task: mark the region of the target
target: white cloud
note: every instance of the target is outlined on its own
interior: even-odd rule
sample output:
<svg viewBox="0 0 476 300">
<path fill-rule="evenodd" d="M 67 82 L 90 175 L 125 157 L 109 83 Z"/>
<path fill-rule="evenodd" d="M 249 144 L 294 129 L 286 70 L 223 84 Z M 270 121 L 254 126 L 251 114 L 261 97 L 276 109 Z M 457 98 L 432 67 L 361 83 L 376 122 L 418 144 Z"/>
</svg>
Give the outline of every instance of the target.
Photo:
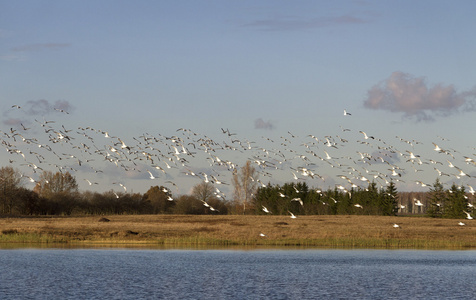
<svg viewBox="0 0 476 300">
<path fill-rule="evenodd" d="M 390 77 L 384 81 L 372 87 L 368 92 L 367 98 L 364 102 L 365 108 L 384 110 L 394 112 L 400 112 L 404 113 L 404 117 L 411 118 L 415 118 L 419 121 L 433 121 L 435 116 L 446 116 L 466 110 L 474 110 L 474 100 L 476 93 L 473 91 L 458 93 L 453 85 L 436 84 L 430 88 L 423 77 L 416 78 L 409 74 L 397 71 L 392 73 Z"/>
</svg>

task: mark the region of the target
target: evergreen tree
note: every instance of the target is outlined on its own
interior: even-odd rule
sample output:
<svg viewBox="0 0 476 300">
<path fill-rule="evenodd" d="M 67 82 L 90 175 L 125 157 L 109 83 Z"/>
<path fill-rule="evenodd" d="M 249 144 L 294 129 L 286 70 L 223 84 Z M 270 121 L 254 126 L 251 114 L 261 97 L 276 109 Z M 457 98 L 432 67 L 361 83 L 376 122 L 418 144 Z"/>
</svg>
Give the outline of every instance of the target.
<svg viewBox="0 0 476 300">
<path fill-rule="evenodd" d="M 382 196 L 383 201 L 381 211 L 382 209 L 382 214 L 388 216 L 393 216 L 397 214 L 398 210 L 398 194 L 395 185 L 393 181 L 390 181 L 389 185 L 387 187 L 384 192 Z"/>
<path fill-rule="evenodd" d="M 173 199 L 170 191 L 162 186 L 151 186 L 149 189 L 142 197 L 145 203 L 147 203 L 150 208 L 150 213 L 154 214 L 171 212 L 174 206 L 175 202 L 171 200 Z"/>
<path fill-rule="evenodd" d="M 336 210 L 335 208 L 336 214 L 351 214 L 354 210 L 353 203 L 351 202 L 355 201 L 355 203 L 359 203 L 362 201 L 360 200 L 361 192 L 360 187 L 357 191 L 352 188 L 350 192 L 345 195 L 339 194 L 336 188 L 333 193 L 328 192 L 329 198 L 328 202 L 336 202 Z"/>
<path fill-rule="evenodd" d="M 429 196 L 429 203 L 430 205 L 427 211 L 428 216 L 433 217 L 442 217 L 446 208 L 446 194 L 442 184 L 439 179 L 438 177 L 435 182 L 430 189 Z"/>
<path fill-rule="evenodd" d="M 252 199 L 255 210 L 257 214 L 267 214 L 263 209 L 263 205 L 267 209 L 274 214 L 281 214 L 282 212 L 281 205 L 282 207 L 281 199 L 278 195 L 279 190 L 279 186 L 272 186 L 269 184 L 265 187 L 259 187 L 254 198 Z"/>
<path fill-rule="evenodd" d="M 464 212 L 467 208 L 467 201 L 465 197 L 465 191 L 464 187 L 458 187 L 454 182 L 451 188 L 447 192 L 447 202 L 445 205 L 444 213 L 444 217 L 449 218 L 463 218 L 466 216 Z"/>
<path fill-rule="evenodd" d="M 382 213 L 381 208 L 383 205 L 381 194 L 377 188 L 377 185 L 373 180 L 369 185 L 365 193 L 366 197 L 364 197 L 364 202 L 360 203 L 363 207 L 362 211 L 366 214 L 374 214 L 372 215 L 380 214 Z"/>
</svg>

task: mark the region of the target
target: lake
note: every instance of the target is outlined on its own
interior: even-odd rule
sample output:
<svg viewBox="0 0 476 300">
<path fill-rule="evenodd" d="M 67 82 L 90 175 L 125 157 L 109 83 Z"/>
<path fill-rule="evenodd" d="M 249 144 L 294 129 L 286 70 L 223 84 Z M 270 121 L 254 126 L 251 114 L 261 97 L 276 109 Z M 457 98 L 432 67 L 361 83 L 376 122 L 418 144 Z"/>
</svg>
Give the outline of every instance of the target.
<svg viewBox="0 0 476 300">
<path fill-rule="evenodd" d="M 108 249 L 15 249 L 11 250 L 0 250 L 0 299 L 444 299 L 474 299 L 476 295 L 476 251 L 377 250 L 234 250 L 148 250 Z"/>
</svg>

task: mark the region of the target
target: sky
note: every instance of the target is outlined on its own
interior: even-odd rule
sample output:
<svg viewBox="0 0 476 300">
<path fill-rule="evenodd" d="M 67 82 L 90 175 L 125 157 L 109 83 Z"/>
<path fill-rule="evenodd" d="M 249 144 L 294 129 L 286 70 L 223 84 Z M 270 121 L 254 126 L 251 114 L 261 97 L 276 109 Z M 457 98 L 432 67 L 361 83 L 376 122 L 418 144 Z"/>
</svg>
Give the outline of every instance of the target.
<svg viewBox="0 0 476 300">
<path fill-rule="evenodd" d="M 385 187 L 385 179 L 396 179 L 399 190 L 429 190 L 417 182 L 433 183 L 438 176 L 436 168 L 444 173 L 439 179 L 446 184 L 457 183 L 467 189 L 476 182 L 473 177 L 459 175 L 460 171 L 476 177 L 475 165 L 468 158 L 475 159 L 474 128 L 476 112 L 476 41 L 472 36 L 476 25 L 474 1 L 50 1 L 0 1 L 0 93 L 2 150 L 0 154 L 1 166 L 14 166 L 26 177 L 37 181 L 40 170 L 65 171 L 67 167 L 77 178 L 81 190 L 122 190 L 118 183 L 143 194 L 152 185 L 166 185 L 179 195 L 189 193 L 192 186 L 213 174 L 225 182 L 220 189 L 230 198 L 232 170 L 250 159 L 259 171 L 262 183 L 281 184 L 295 180 L 293 173 L 314 187 L 348 186 L 351 182 L 338 176 L 343 175 L 362 186 L 373 178 Z M 155 166 L 166 167 L 165 161 L 173 166 L 164 172 Z M 390 177 L 396 166 L 402 176 Z M 366 140 L 360 130 L 375 138 Z M 444 151 L 434 151 L 435 143 Z M 148 171 L 156 178 L 150 179 Z"/>
</svg>

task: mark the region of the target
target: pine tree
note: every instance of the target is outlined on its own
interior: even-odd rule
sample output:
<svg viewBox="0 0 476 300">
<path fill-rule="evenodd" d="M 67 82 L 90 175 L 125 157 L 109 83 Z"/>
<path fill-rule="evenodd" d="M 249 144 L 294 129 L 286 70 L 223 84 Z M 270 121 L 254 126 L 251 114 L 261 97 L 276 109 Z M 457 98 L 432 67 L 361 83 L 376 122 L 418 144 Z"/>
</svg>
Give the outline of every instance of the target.
<svg viewBox="0 0 476 300">
<path fill-rule="evenodd" d="M 467 201 L 465 197 L 465 191 L 464 187 L 460 187 L 453 183 L 452 187 L 447 192 L 447 203 L 445 204 L 444 217 L 449 218 L 464 218 L 465 214 L 464 212 L 467 208 Z"/>
<path fill-rule="evenodd" d="M 382 207 L 382 214 L 388 216 L 393 216 L 397 214 L 398 210 L 398 195 L 397 190 L 393 181 L 390 181 L 389 185 L 387 187 L 384 192 L 384 195 L 382 196 L 383 200 Z"/>
<path fill-rule="evenodd" d="M 442 217 L 446 208 L 446 203 L 447 197 L 444 189 L 443 186 L 440 181 L 438 177 L 435 182 L 431 188 L 430 187 L 430 192 L 429 203 L 430 205 L 427 211 L 428 216 L 433 217 Z"/>
</svg>

